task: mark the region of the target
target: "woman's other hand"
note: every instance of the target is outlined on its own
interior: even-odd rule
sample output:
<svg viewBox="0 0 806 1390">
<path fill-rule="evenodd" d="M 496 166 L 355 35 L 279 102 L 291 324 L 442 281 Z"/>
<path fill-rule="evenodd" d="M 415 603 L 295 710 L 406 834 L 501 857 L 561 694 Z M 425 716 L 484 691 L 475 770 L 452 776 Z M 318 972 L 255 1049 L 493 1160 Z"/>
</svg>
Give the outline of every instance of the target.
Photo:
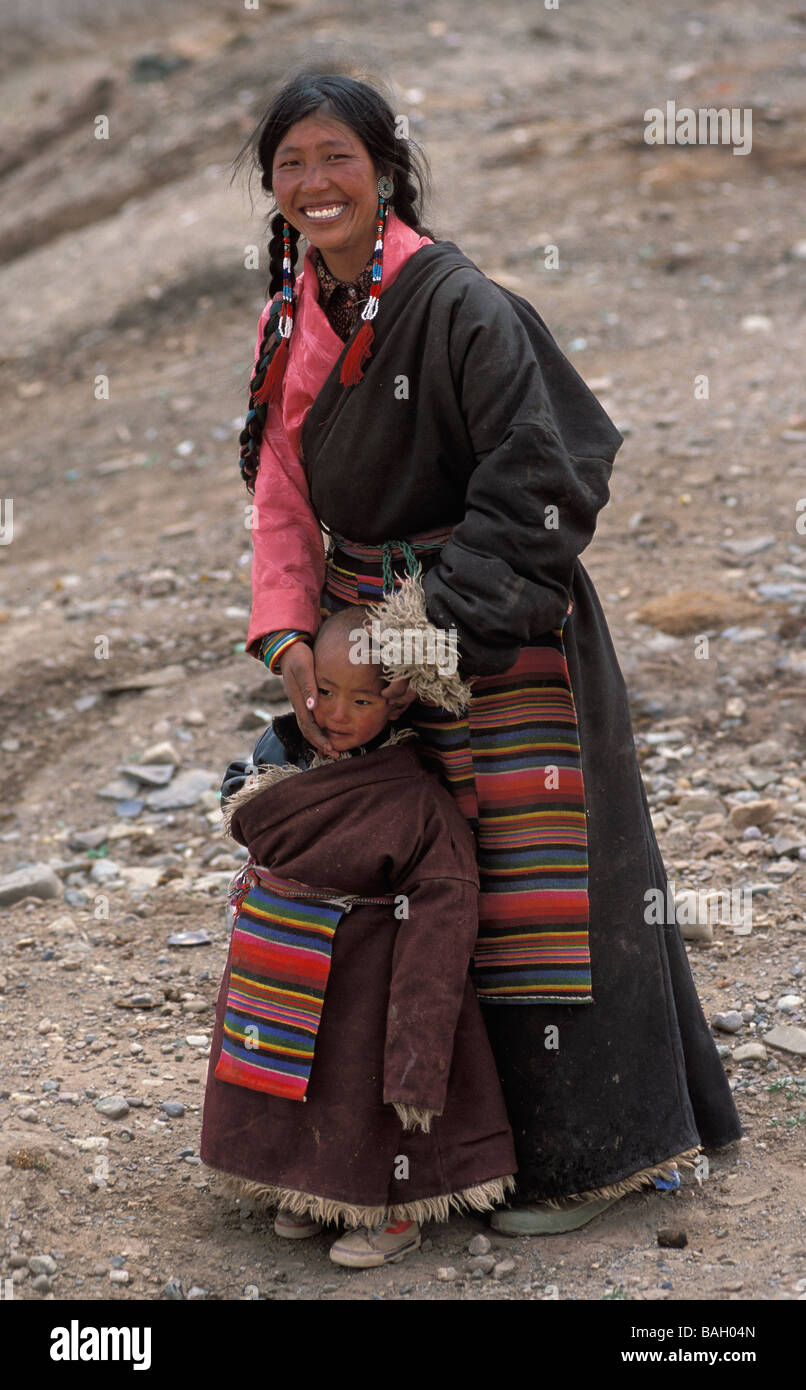
<svg viewBox="0 0 806 1390">
<path fill-rule="evenodd" d="M 318 699 L 318 694 L 312 648 L 305 642 L 295 640 L 279 660 L 279 665 L 287 696 L 292 705 L 301 732 L 307 741 L 327 756 L 336 757 L 337 753 L 312 715 Z"/>
<path fill-rule="evenodd" d="M 390 720 L 397 718 L 417 697 L 415 692 L 410 687 L 408 679 L 400 678 L 393 681 L 381 691 L 381 695 L 388 703 Z"/>
</svg>

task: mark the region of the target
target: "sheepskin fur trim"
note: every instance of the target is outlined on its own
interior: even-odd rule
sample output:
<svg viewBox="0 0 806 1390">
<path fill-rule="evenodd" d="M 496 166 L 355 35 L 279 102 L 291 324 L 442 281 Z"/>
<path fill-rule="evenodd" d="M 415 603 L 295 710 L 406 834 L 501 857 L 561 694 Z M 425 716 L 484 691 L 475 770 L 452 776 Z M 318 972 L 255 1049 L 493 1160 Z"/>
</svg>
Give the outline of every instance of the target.
<svg viewBox="0 0 806 1390">
<path fill-rule="evenodd" d="M 452 1193 L 400 1204 L 369 1206 L 348 1203 L 278 1186 L 263 1184 L 214 1169 L 207 1169 L 215 1178 L 215 1190 L 225 1197 L 260 1207 L 281 1207 L 299 1215 L 308 1215 L 325 1225 L 343 1221 L 346 1227 L 373 1226 L 397 1220 L 448 1221 L 452 1211 L 488 1211 L 506 1202 L 508 1193 L 514 1192 L 516 1186 L 514 1176 L 507 1175 Z"/>
<path fill-rule="evenodd" d="M 581 1202 L 604 1198 L 620 1197 L 632 1192 L 641 1190 L 652 1183 L 657 1176 L 668 1181 L 674 1176 L 675 1169 L 681 1167 L 694 1168 L 696 1159 L 702 1149 L 700 1145 L 685 1151 L 659 1164 L 642 1170 L 619 1182 L 565 1197 L 561 1199 L 547 1198 L 536 1198 L 532 1200 L 560 1210 L 569 1202 Z"/>
<path fill-rule="evenodd" d="M 408 1104 L 394 1102 L 394 1108 L 403 1127 L 404 1131 L 412 1131 L 418 1128 L 428 1135 L 431 1131 L 431 1123 L 437 1112 Z"/>
<path fill-rule="evenodd" d="M 334 760 L 316 753 L 308 769 L 304 769 L 292 764 L 277 765 L 269 764 L 260 764 L 256 770 L 247 776 L 241 788 L 226 799 L 222 807 L 222 829 L 224 834 L 230 835 L 232 818 L 235 810 L 269 787 L 273 786 L 291 775 L 318 767 L 330 765 Z M 413 728 L 405 727 L 401 729 L 391 729 L 388 737 L 379 747 L 395 746 L 418 736 Z M 351 757 L 349 750 L 338 754 L 337 760 L 344 760 Z"/>
<path fill-rule="evenodd" d="M 402 652 L 400 661 L 380 666 L 388 681 L 405 678 L 418 697 L 457 715 L 463 713 L 470 701 L 472 692 L 469 685 L 461 679 L 457 671 L 441 671 L 435 659 L 427 659 L 428 651 L 438 653 L 442 650 L 446 633 L 427 618 L 425 595 L 421 581 L 422 567 L 418 565 L 415 575 L 405 577 L 401 587 L 383 601 L 367 606 L 370 623 L 377 621 L 383 634 L 383 644 L 387 644 L 393 634 L 400 636 Z M 425 655 L 422 660 L 407 662 L 404 657 L 413 655 L 410 649 L 414 640 L 418 640 Z"/>
</svg>

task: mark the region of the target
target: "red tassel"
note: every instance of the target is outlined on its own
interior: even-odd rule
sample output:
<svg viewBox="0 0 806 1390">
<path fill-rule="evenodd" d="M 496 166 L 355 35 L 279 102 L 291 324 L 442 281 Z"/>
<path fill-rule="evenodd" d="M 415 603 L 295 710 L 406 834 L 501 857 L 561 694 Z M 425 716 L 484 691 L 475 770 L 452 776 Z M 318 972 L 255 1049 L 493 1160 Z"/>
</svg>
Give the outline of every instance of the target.
<svg viewBox="0 0 806 1390">
<path fill-rule="evenodd" d="M 255 405 L 270 402 L 275 405 L 281 402 L 282 384 L 288 357 L 288 339 L 284 337 L 280 342 L 274 354 L 264 377 L 264 381 L 252 400 Z"/>
<path fill-rule="evenodd" d="M 371 354 L 371 345 L 374 339 L 374 331 L 369 320 L 363 322 L 345 356 L 340 375 L 340 381 L 343 386 L 351 386 L 357 384 L 363 377 L 363 363 Z"/>
</svg>

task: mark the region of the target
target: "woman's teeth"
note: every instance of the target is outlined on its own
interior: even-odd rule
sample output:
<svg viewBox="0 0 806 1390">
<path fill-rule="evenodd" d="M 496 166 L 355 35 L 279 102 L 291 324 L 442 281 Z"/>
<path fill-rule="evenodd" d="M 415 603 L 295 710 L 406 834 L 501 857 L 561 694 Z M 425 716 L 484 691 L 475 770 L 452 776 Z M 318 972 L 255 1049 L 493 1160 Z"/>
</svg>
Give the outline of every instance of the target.
<svg viewBox="0 0 806 1390">
<path fill-rule="evenodd" d="M 344 204 L 337 204 L 325 208 L 317 209 L 308 208 L 304 210 L 306 216 L 314 220 L 330 220 L 339 215 L 346 205 Z"/>
</svg>

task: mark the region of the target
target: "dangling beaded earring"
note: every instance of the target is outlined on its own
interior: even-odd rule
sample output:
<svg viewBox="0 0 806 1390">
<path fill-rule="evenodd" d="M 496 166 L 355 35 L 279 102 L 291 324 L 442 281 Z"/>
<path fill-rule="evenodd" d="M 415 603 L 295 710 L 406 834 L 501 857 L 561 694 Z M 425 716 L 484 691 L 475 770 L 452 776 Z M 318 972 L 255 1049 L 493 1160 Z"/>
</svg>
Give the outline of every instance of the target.
<svg viewBox="0 0 806 1390">
<path fill-rule="evenodd" d="M 283 377 L 287 363 L 289 341 L 293 327 L 294 302 L 291 280 L 291 229 L 285 220 L 283 226 L 283 266 L 282 303 L 277 326 L 281 339 L 275 351 L 261 386 L 253 398 L 255 404 L 263 404 L 267 402 L 278 405 L 281 399 Z"/>
<path fill-rule="evenodd" d="M 371 345 L 374 339 L 374 331 L 371 321 L 377 314 L 378 309 L 382 275 L 384 235 L 389 200 L 394 188 L 393 180 L 387 176 L 380 176 L 377 184 L 379 199 L 375 242 L 372 265 L 372 276 L 369 297 L 361 316 L 363 322 L 345 356 L 339 380 L 344 387 L 357 384 L 363 377 L 363 364 L 371 354 Z"/>
</svg>

